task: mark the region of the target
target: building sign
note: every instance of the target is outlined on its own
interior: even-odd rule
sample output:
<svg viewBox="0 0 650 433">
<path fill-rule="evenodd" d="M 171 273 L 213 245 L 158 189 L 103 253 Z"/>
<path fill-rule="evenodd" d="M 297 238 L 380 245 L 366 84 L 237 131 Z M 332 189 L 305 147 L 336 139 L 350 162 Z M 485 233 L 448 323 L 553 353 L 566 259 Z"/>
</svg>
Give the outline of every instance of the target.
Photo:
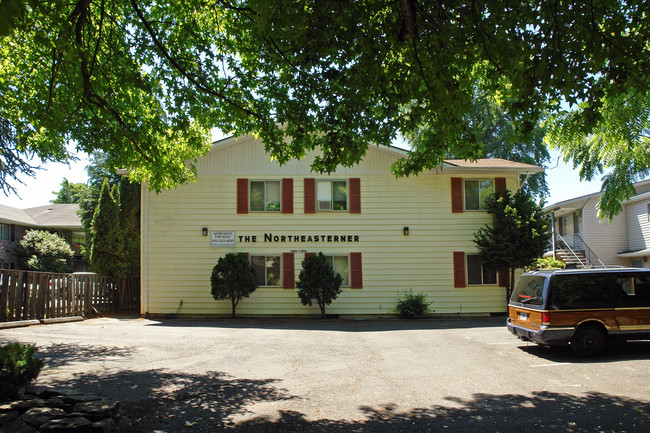
<svg viewBox="0 0 650 433">
<path fill-rule="evenodd" d="M 211 231 L 210 246 L 212 247 L 235 247 L 235 231 Z"/>
<path fill-rule="evenodd" d="M 319 243 L 344 243 L 359 242 L 359 235 L 349 235 L 345 234 L 333 235 L 316 234 L 304 235 L 281 235 L 270 233 L 264 233 L 263 236 L 251 235 L 241 235 L 237 236 L 237 241 L 247 243 L 255 243 L 259 242 L 270 243 L 300 242 Z"/>
</svg>

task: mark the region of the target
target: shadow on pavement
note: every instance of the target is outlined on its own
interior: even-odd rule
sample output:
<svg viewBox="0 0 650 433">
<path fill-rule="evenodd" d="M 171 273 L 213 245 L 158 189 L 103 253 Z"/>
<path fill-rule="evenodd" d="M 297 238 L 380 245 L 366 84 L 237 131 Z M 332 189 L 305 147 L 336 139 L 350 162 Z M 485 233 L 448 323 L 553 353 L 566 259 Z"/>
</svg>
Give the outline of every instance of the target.
<svg viewBox="0 0 650 433">
<path fill-rule="evenodd" d="M 257 329 L 290 330 L 325 331 L 354 332 L 375 332 L 405 330 L 465 329 L 487 327 L 498 327 L 502 326 L 505 332 L 505 315 L 496 317 L 474 318 L 463 317 L 459 318 L 439 318 L 410 320 L 400 319 L 308 319 L 246 318 L 201 320 L 183 319 L 148 319 L 152 321 L 148 326 L 221 328 L 228 329 Z"/>
<path fill-rule="evenodd" d="M 633 341 L 628 343 L 622 342 L 610 342 L 604 353 L 600 356 L 591 358 L 582 358 L 575 355 L 569 346 L 546 347 L 533 344 L 525 346 L 520 346 L 519 349 L 525 352 L 552 362 L 573 363 L 591 364 L 616 362 L 634 360 L 645 360 L 650 359 L 650 341 Z"/>
</svg>

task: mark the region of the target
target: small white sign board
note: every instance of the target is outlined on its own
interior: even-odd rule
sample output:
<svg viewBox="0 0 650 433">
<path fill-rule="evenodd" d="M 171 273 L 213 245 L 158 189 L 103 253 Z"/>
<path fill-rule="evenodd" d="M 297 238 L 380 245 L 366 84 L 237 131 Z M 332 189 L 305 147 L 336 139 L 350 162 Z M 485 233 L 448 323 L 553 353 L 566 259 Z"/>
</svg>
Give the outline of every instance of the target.
<svg viewBox="0 0 650 433">
<path fill-rule="evenodd" d="M 235 231 L 211 231 L 210 246 L 212 247 L 235 247 Z"/>
</svg>

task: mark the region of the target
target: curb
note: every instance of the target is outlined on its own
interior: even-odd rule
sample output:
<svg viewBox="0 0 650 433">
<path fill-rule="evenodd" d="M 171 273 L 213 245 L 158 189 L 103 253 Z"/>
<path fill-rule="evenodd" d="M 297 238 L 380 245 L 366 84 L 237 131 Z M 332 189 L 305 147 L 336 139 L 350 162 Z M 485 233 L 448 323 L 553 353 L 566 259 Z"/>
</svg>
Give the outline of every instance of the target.
<svg viewBox="0 0 650 433">
<path fill-rule="evenodd" d="M 44 324 L 54 324 L 61 323 L 76 322 L 86 320 L 81 316 L 75 316 L 69 317 L 54 318 L 35 320 L 25 320 L 6 322 L 0 322 L 0 329 L 6 329 L 30 326 Z"/>
</svg>

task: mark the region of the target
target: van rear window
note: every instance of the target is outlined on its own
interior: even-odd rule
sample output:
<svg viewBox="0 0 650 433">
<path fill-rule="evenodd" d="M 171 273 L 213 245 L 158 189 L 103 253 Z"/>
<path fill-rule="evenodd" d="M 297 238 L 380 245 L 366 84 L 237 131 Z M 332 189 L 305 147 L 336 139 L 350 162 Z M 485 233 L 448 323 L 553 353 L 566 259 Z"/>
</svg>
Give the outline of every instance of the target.
<svg viewBox="0 0 650 433">
<path fill-rule="evenodd" d="M 530 305 L 534 305 L 539 306 L 543 305 L 543 291 L 546 278 L 542 276 L 525 275 L 520 278 L 513 291 L 510 301 Z"/>
</svg>

